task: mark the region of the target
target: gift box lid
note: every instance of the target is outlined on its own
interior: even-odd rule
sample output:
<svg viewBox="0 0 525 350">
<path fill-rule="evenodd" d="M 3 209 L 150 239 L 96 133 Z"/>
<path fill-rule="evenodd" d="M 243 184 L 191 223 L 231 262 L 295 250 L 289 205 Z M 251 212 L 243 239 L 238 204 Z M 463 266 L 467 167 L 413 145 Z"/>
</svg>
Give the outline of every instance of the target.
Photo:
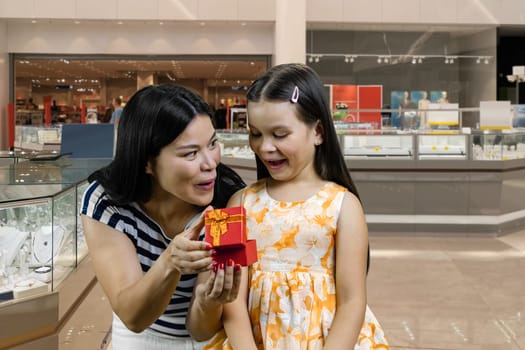
<svg viewBox="0 0 525 350">
<path fill-rule="evenodd" d="M 246 227 L 245 209 L 241 206 L 234 207 L 210 210 L 205 213 L 205 241 L 211 244 L 215 247 L 222 246 L 233 246 L 242 244 L 246 242 Z"/>
</svg>

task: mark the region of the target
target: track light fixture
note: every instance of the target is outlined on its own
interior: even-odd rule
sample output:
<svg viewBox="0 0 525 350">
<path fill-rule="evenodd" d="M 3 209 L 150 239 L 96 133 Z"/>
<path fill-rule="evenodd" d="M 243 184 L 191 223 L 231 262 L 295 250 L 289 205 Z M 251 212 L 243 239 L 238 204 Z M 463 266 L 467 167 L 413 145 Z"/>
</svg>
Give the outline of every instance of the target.
<svg viewBox="0 0 525 350">
<path fill-rule="evenodd" d="M 355 57 L 351 55 L 345 55 L 344 58 L 344 62 L 347 63 L 354 63 L 355 59 Z"/>
<path fill-rule="evenodd" d="M 488 64 L 493 57 L 494 56 L 483 56 L 461 55 L 407 55 L 403 54 L 387 55 L 368 54 L 364 53 L 352 54 L 338 54 L 322 53 L 322 54 L 306 53 L 308 63 L 319 63 L 321 58 L 335 58 L 339 57 L 343 59 L 345 63 L 352 63 L 359 58 L 375 59 L 378 64 L 401 64 L 406 63 L 417 64 L 421 64 L 425 61 L 435 59 L 440 59 L 446 64 L 454 64 L 458 60 L 464 61 L 469 59 L 477 64 L 481 63 Z"/>
</svg>

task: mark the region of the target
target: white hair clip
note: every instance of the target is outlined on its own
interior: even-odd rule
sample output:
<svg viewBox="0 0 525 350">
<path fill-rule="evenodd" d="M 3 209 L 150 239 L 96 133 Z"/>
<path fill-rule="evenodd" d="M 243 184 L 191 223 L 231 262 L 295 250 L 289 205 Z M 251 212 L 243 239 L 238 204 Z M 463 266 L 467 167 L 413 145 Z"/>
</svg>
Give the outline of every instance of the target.
<svg viewBox="0 0 525 350">
<path fill-rule="evenodd" d="M 299 90 L 298 86 L 295 86 L 291 97 L 290 100 L 294 104 L 298 102 L 299 94 Z"/>
</svg>

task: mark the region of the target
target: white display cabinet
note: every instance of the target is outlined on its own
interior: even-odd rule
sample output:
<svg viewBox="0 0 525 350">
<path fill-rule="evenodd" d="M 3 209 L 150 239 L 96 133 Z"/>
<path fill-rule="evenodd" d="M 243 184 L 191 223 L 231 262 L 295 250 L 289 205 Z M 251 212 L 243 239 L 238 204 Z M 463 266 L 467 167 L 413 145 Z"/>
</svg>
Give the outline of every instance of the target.
<svg viewBox="0 0 525 350">
<path fill-rule="evenodd" d="M 412 134 L 401 134 L 397 135 L 393 134 L 345 134 L 343 135 L 339 135 L 339 139 L 345 158 L 350 158 L 357 157 L 361 158 L 372 157 L 390 157 L 412 159 L 414 154 Z"/>
<path fill-rule="evenodd" d="M 234 130 L 237 129 L 246 129 L 248 123 L 247 110 L 246 108 L 242 107 L 233 107 L 229 109 L 230 113 L 229 118 L 229 128 Z"/>
<path fill-rule="evenodd" d="M 419 159 L 462 159 L 464 160 L 468 158 L 468 136 L 470 135 L 457 133 L 453 134 L 440 133 L 442 134 L 417 134 L 418 146 L 417 154 Z"/>
</svg>

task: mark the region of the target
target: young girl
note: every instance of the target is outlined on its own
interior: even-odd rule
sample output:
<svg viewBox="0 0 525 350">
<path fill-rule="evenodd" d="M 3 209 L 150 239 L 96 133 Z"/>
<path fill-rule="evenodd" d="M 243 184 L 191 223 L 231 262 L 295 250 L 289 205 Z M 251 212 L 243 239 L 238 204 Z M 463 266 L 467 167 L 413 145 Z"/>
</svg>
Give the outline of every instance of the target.
<svg viewBox="0 0 525 350">
<path fill-rule="evenodd" d="M 367 227 L 357 192 L 345 164 L 321 82 L 316 73 L 305 65 L 286 64 L 274 67 L 254 82 L 247 93 L 248 107 L 249 143 L 256 155 L 258 176 L 259 180 L 248 188 L 237 193 L 230 200 L 231 205 L 244 205 L 247 213 L 247 233 L 249 239 L 256 239 L 259 261 L 249 268 L 249 273 L 243 275 L 239 295 L 235 301 L 224 306 L 223 321 L 225 333 L 215 335 L 207 348 L 261 349 L 389 349 L 382 330 L 375 317 L 366 305 L 366 283 L 368 240 Z"/>
</svg>

